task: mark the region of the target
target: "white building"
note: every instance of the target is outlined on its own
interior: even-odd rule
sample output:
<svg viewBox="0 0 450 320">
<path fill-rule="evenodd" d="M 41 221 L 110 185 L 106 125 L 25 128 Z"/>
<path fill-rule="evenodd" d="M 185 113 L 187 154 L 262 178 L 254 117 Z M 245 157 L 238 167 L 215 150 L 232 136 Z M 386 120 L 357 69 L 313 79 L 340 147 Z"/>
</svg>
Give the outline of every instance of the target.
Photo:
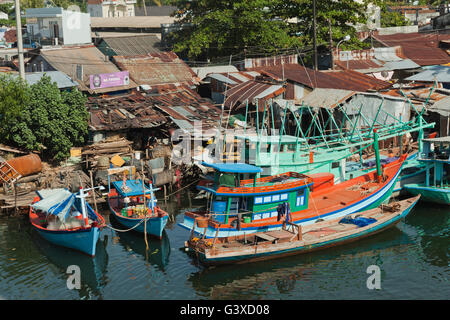
<svg viewBox="0 0 450 320">
<path fill-rule="evenodd" d="M 87 9 L 91 17 L 120 17 L 135 16 L 135 8 L 136 0 L 88 0 Z"/>
<path fill-rule="evenodd" d="M 27 40 L 23 42 L 30 40 L 41 43 L 43 45 L 47 44 L 60 45 L 86 44 L 92 42 L 91 36 L 90 17 L 89 13 L 84 13 L 66 10 L 58 7 L 52 7 L 48 8 L 37 8 L 27 9 L 25 14 L 27 29 Z"/>
</svg>

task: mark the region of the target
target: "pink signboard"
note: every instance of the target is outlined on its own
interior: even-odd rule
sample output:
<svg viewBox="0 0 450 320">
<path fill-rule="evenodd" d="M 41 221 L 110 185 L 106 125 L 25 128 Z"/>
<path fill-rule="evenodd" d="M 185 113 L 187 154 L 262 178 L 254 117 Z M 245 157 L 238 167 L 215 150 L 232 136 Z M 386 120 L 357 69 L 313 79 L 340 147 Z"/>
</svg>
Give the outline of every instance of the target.
<svg viewBox="0 0 450 320">
<path fill-rule="evenodd" d="M 121 72 L 110 73 L 102 74 L 98 74 L 90 75 L 90 89 L 96 89 L 110 87 L 129 85 L 129 71 L 123 71 Z"/>
</svg>

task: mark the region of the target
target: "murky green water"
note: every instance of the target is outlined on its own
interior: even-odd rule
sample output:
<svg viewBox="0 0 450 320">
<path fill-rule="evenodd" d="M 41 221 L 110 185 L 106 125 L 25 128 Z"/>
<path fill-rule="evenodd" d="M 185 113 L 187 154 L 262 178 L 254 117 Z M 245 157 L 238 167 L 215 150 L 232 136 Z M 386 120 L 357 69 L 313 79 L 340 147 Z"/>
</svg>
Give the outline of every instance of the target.
<svg viewBox="0 0 450 320">
<path fill-rule="evenodd" d="M 56 247 L 43 240 L 30 226 L 27 217 L 15 218 L 0 218 L 0 299 L 190 299 L 412 299 L 446 299 L 450 298 L 449 274 L 450 209 L 420 203 L 406 219 L 395 227 L 383 233 L 356 243 L 303 255 L 241 266 L 229 266 L 206 269 L 198 265 L 182 250 L 184 242 L 189 236 L 189 232 L 176 224 L 183 219 L 184 210 L 188 209 L 187 198 L 184 194 L 179 204 L 175 198 L 169 203 L 167 210 L 175 215 L 175 221 L 168 224 L 162 241 L 150 239 L 150 250 L 146 252 L 142 233 L 119 233 L 108 228 L 104 229 L 97 247 L 97 256 L 93 259 L 64 248 Z M 369 275 L 366 271 L 369 265 L 378 265 L 381 270 L 381 290 L 369 290 L 365 284 Z M 66 272 L 69 265 L 80 265 L 82 289 L 68 290 L 66 283 L 69 276 Z M 106 221 L 119 229 L 118 224 L 106 217 Z"/>
</svg>

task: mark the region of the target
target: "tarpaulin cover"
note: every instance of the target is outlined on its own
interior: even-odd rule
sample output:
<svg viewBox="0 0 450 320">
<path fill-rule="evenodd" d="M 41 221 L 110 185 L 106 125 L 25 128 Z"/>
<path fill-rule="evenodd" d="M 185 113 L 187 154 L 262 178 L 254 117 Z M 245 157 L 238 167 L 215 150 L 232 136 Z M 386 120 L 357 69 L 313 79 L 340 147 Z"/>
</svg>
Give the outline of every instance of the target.
<svg viewBox="0 0 450 320">
<path fill-rule="evenodd" d="M 345 217 L 339 221 L 339 223 L 352 224 L 354 224 L 358 226 L 359 227 L 364 227 L 377 221 L 377 220 L 373 218 L 357 217 L 355 218 Z"/>
<path fill-rule="evenodd" d="M 48 215 L 50 214 L 55 215 L 62 221 L 66 219 L 67 216 L 70 212 L 73 205 L 75 201 L 75 195 L 67 190 L 63 189 L 53 189 L 51 190 L 43 190 L 37 193 L 41 198 L 41 200 L 33 204 L 32 203 L 32 208 L 44 212 Z"/>
</svg>

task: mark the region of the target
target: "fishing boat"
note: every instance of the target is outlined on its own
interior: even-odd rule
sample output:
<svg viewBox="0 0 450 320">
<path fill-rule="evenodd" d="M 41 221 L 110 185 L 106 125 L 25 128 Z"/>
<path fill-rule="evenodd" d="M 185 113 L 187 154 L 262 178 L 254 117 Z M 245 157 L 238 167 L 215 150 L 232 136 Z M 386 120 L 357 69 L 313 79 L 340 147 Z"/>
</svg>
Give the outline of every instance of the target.
<svg viewBox="0 0 450 320">
<path fill-rule="evenodd" d="M 115 218 L 120 224 L 128 229 L 148 234 L 157 238 L 162 239 L 164 229 L 168 220 L 168 213 L 156 205 L 157 200 L 154 194 L 160 188 L 153 188 L 152 184 L 147 185 L 140 179 L 131 179 L 132 167 L 124 167 L 122 168 L 116 168 L 108 169 L 108 205 Z M 112 174 L 122 173 L 127 171 L 129 172 L 129 180 L 124 176 L 123 181 L 115 181 L 111 183 L 110 176 Z"/>
<path fill-rule="evenodd" d="M 214 162 L 238 162 L 251 164 L 263 169 L 258 175 L 262 177 L 289 172 L 295 172 L 307 174 L 316 173 L 333 173 L 336 184 L 365 174 L 371 170 L 368 154 L 372 153 L 374 139 L 372 133 L 375 128 L 378 132 L 378 141 L 384 146 L 390 146 L 395 141 L 399 141 L 397 156 L 405 153 L 404 149 L 408 149 L 408 157 L 394 189 L 394 194 L 404 193 L 403 184 L 418 183 L 425 181 L 425 167 L 416 159 L 421 150 L 421 141 L 426 134 L 424 130 L 434 127 L 435 123 L 427 123 L 416 109 L 417 117 L 403 122 L 401 114 L 392 113 L 382 104 L 370 110 L 369 115 L 362 111 L 363 106 L 358 110 L 350 110 L 338 105 L 331 111 L 326 108 L 316 108 L 305 105 L 292 109 L 288 107 L 275 110 L 270 103 L 265 107 L 262 121 L 256 120 L 256 128 L 244 128 L 235 132 L 220 134 L 215 139 Z M 406 144 L 401 140 L 418 131 L 418 139 L 413 148 L 409 140 Z M 294 136 L 286 133 L 287 118 L 296 123 Z M 275 130 L 275 113 L 279 114 L 279 119 L 282 123 L 279 130 Z M 388 162 L 392 157 L 380 153 L 380 157 Z M 203 159 L 211 158 L 207 150 Z M 245 119 L 247 119 L 248 113 L 246 108 Z"/>
<path fill-rule="evenodd" d="M 338 184 L 334 184 L 334 175 L 330 173 L 301 174 L 294 171 L 268 177 L 256 178 L 262 169 L 252 165 L 241 163 L 203 163 L 203 165 L 214 169 L 214 181 L 204 180 L 198 185 L 197 189 L 206 191 L 208 195 L 206 210 L 187 211 L 184 216 L 184 220 L 180 225 L 185 228 L 209 238 L 239 235 L 261 231 L 269 231 L 281 228 L 280 216 L 286 214 L 292 216 L 292 222 L 296 224 L 308 224 L 313 223 L 318 219 L 331 219 L 364 210 L 376 207 L 385 201 L 389 200 L 407 154 L 404 154 L 398 160 L 382 166 L 377 156 L 377 169 L 364 175 L 346 181 Z M 252 175 L 252 179 L 244 179 Z"/>
<path fill-rule="evenodd" d="M 35 230 L 44 238 L 51 243 L 64 247 L 71 248 L 91 256 L 95 256 L 96 250 L 96 245 L 101 231 L 105 223 L 104 218 L 92 209 L 85 199 L 88 195 L 87 191 L 95 189 L 86 189 L 80 188 L 79 193 L 74 194 L 65 189 L 46 189 L 38 191 L 37 194 L 30 207 L 29 216 L 30 221 Z"/>
<path fill-rule="evenodd" d="M 438 203 L 439 204 L 450 205 L 450 137 L 439 137 L 435 138 L 423 139 L 423 152 L 419 154 L 418 161 L 422 163 L 425 167 L 426 175 L 425 181 L 421 183 L 416 183 L 406 184 L 404 187 L 409 194 L 416 195 L 420 194 L 423 201 Z"/>
<path fill-rule="evenodd" d="M 315 251 L 360 240 L 383 231 L 394 226 L 409 214 L 419 199 L 420 195 L 415 197 L 385 205 L 355 214 L 316 223 L 306 226 L 299 226 L 286 219 L 281 230 L 261 232 L 221 238 L 205 239 L 191 236 L 189 240 L 185 242 L 185 250 L 194 254 L 204 265 L 211 265 L 253 262 Z"/>
</svg>

